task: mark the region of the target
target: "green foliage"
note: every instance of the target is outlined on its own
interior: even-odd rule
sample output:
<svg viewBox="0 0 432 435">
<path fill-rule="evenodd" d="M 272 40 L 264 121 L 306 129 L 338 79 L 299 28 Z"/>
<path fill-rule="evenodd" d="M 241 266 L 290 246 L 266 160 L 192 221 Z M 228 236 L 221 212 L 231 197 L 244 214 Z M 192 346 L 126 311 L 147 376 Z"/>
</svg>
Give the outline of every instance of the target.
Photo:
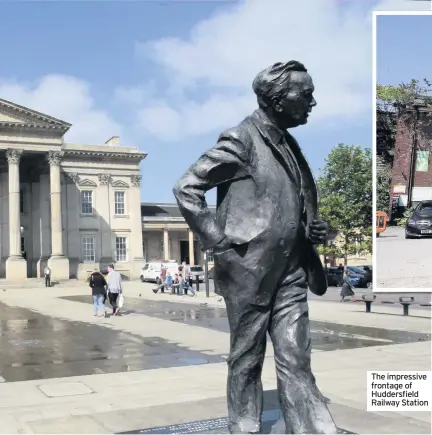
<svg viewBox="0 0 432 435">
<path fill-rule="evenodd" d="M 389 212 L 390 193 L 391 179 L 391 168 L 390 164 L 377 157 L 377 163 L 376 176 L 377 180 L 376 189 L 376 207 L 377 211 L 383 211 L 387 213 Z"/>
<path fill-rule="evenodd" d="M 383 156 L 389 163 L 392 159 L 392 156 L 395 143 L 397 119 L 402 115 L 404 115 L 407 129 L 413 129 L 417 125 L 414 116 L 405 116 L 409 113 L 406 109 L 414 104 L 415 100 L 427 97 L 430 93 L 432 85 L 426 78 L 421 81 L 412 79 L 409 83 L 403 83 L 397 86 L 384 85 L 376 84 L 376 142 L 378 154 Z M 411 115 L 415 115 L 412 111 Z"/>
<path fill-rule="evenodd" d="M 405 211 L 400 218 L 395 219 L 396 224 L 401 227 L 405 227 L 406 224 L 408 219 L 411 215 L 414 209 L 414 207 L 410 208 L 405 210 Z"/>
<path fill-rule="evenodd" d="M 359 146 L 340 144 L 331 151 L 326 161 L 326 163 L 318 179 L 318 185 L 320 196 L 320 216 L 329 223 L 330 228 L 337 230 L 343 237 L 342 247 L 328 247 L 324 250 L 328 255 L 330 249 L 339 249 L 339 255 L 345 257 L 345 263 L 348 255 L 360 252 L 371 252 L 372 224 L 372 158 L 370 149 L 364 149 Z"/>
<path fill-rule="evenodd" d="M 376 87 L 377 103 L 380 109 L 385 109 L 390 105 L 394 107 L 409 105 L 413 103 L 415 99 L 429 94 L 432 85 L 426 78 L 421 81 L 413 79 L 408 83 L 403 83 L 397 86 L 383 85 L 377 84 Z"/>
</svg>

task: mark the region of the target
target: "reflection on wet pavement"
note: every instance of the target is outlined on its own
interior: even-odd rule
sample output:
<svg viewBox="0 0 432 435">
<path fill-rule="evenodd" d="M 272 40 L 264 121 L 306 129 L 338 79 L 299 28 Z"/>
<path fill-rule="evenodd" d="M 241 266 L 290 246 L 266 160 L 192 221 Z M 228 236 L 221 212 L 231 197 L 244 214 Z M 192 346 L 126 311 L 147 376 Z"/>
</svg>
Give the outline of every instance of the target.
<svg viewBox="0 0 432 435">
<path fill-rule="evenodd" d="M 381 345 L 385 345 L 430 340 L 430 335 L 418 333 L 348 325 L 325 322 L 311 321 L 311 329 L 312 345 L 314 350 L 328 351 Z M 125 314 L 137 316 L 143 315 L 186 324 L 212 329 L 223 332 L 229 332 L 226 310 L 222 308 L 217 308 L 201 305 L 163 301 L 144 300 L 128 298 Z M 71 296 L 62 298 L 67 300 L 91 304 L 90 298 L 86 296 Z"/>
<path fill-rule="evenodd" d="M 178 346 L 159 337 L 142 337 L 97 325 L 54 319 L 26 309 L 10 307 L 0 302 L 0 378 L 7 382 L 119 372 L 210 363 L 225 361 L 222 357 L 207 355 Z"/>
</svg>

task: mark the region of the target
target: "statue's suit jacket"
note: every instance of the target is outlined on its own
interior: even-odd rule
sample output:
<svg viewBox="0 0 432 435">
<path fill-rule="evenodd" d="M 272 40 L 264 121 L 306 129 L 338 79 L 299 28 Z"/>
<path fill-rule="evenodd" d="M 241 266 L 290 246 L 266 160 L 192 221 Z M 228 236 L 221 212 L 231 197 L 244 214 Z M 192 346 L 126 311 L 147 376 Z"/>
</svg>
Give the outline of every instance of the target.
<svg viewBox="0 0 432 435">
<path fill-rule="evenodd" d="M 181 212 L 190 228 L 198 237 L 204 251 L 212 248 L 227 236 L 233 246 L 225 252 L 214 252 L 216 292 L 226 297 L 241 297 L 256 305 L 268 305 L 290 264 L 300 264 L 307 273 L 308 286 L 314 294 L 323 295 L 327 289 L 325 273 L 317 252 L 307 236 L 308 225 L 317 215 L 317 189 L 311 170 L 296 141 L 292 136 L 273 125 L 262 110 L 258 109 L 245 119 L 236 127 L 222 133 L 216 146 L 205 153 L 194 163 L 177 183 L 173 191 Z M 217 211 L 215 217 L 208 208 L 205 199 L 205 192 L 217 186 Z M 294 159 L 289 159 L 283 149 L 287 143 Z M 240 291 L 241 295 L 232 294 Z"/>
</svg>

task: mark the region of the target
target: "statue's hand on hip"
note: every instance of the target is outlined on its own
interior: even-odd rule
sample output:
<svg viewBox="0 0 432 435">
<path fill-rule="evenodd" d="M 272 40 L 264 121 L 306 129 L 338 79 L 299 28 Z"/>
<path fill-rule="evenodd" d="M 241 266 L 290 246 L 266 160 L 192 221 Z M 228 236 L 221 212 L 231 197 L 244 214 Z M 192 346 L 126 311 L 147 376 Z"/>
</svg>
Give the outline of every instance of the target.
<svg viewBox="0 0 432 435">
<path fill-rule="evenodd" d="M 314 219 L 309 226 L 309 238 L 313 244 L 320 244 L 324 243 L 327 237 L 328 233 L 328 224 L 324 221 L 320 219 Z"/>
</svg>

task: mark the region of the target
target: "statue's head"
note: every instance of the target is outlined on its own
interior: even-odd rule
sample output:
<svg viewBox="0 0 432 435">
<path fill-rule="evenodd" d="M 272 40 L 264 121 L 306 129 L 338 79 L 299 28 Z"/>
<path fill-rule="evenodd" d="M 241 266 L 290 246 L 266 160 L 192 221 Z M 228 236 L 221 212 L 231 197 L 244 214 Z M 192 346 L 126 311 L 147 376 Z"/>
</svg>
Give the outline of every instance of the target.
<svg viewBox="0 0 432 435">
<path fill-rule="evenodd" d="M 254 91 L 257 96 L 259 107 L 271 116 L 281 128 L 293 128 L 307 123 L 308 117 L 313 107 L 317 104 L 313 96 L 314 88 L 312 79 L 304 65 L 296 61 L 291 61 L 284 63 L 277 63 L 260 72 L 255 78 L 252 86 Z"/>
</svg>

